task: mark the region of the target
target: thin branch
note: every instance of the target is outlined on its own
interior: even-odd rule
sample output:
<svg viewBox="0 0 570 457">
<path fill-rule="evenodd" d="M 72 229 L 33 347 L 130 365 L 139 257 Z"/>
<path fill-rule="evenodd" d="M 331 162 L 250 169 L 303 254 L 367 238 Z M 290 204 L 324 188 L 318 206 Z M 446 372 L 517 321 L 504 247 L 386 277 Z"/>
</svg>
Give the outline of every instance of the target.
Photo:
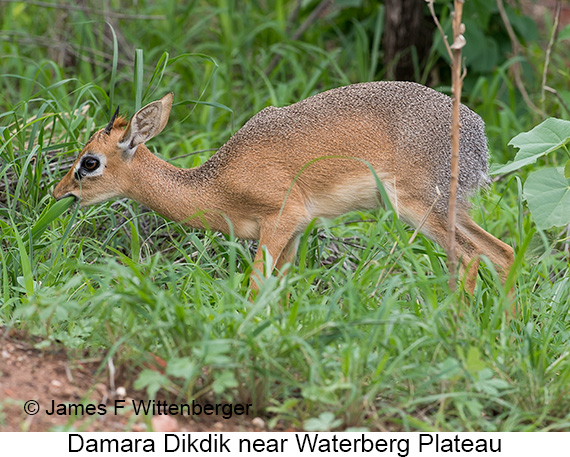
<svg viewBox="0 0 570 457">
<path fill-rule="evenodd" d="M 434 9 L 434 0 L 425 0 L 427 4 L 433 19 L 443 39 L 444 44 L 448 53 L 450 60 L 454 59 L 453 58 L 453 54 L 450 46 L 447 39 L 447 35 L 445 34 L 443 29 L 438 19 Z"/>
<path fill-rule="evenodd" d="M 449 286 L 452 291 L 455 291 L 457 286 L 457 268 L 458 262 L 456 250 L 456 219 L 457 193 L 459 170 L 460 126 L 460 103 L 462 86 L 464 73 L 462 72 L 461 57 L 461 53 L 465 43 L 464 33 L 466 28 L 461 21 L 462 17 L 463 7 L 464 0 L 455 0 L 454 4 L 453 23 L 453 30 L 454 40 L 451 48 L 453 53 L 452 64 L 452 90 L 453 100 L 451 134 L 451 177 L 449 187 L 448 226 L 448 267 L 450 275 Z"/>
<path fill-rule="evenodd" d="M 313 23 L 327 8 L 333 4 L 333 0 L 322 0 L 320 4 L 313 10 L 309 16 L 293 34 L 291 38 L 293 42 L 294 41 L 298 40 Z"/>
<path fill-rule="evenodd" d="M 286 29 L 286 33 L 289 34 L 293 25 L 297 19 L 298 16 L 302 6 L 303 0 L 297 0 L 297 2 L 294 9 L 289 16 L 287 23 Z"/>
<path fill-rule="evenodd" d="M 541 102 L 542 110 L 545 111 L 545 93 L 547 76 L 550 59 L 551 52 L 557 39 L 558 33 L 558 27 L 561 10 L 561 4 L 559 0 L 558 0 L 556 5 L 556 9 L 554 22 L 553 29 L 548 46 L 546 52 L 545 61 L 542 78 L 541 97 Z"/>
<path fill-rule="evenodd" d="M 521 73 L 521 67 L 520 62 L 514 62 L 511 68 L 515 81 L 515 83 L 524 100 L 528 107 L 543 117 L 544 115 L 543 111 L 535 105 L 530 98 L 522 80 Z M 512 44 L 513 52 L 514 56 L 521 54 L 521 46 L 511 25 L 505 10 L 503 0 L 496 0 L 498 9 Z"/>
<path fill-rule="evenodd" d="M 548 86 L 544 86 L 544 89 L 548 92 L 554 94 L 557 98 L 562 107 L 567 111 L 570 116 L 570 108 L 565 102 L 558 92 L 558 91 Z"/>
</svg>

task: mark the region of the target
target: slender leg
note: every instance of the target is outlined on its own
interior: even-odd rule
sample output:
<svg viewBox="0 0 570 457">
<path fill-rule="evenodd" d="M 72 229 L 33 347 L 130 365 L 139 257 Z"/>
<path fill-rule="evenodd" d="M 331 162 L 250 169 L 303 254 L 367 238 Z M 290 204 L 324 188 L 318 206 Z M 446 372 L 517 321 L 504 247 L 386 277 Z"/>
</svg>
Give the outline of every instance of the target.
<svg viewBox="0 0 570 457">
<path fill-rule="evenodd" d="M 487 256 L 497 267 L 503 281 L 504 282 L 514 261 L 514 255 L 512 247 L 503 242 L 487 232 L 479 226 L 471 219 L 464 216 L 459 219 L 459 227 L 473 242 L 480 249 L 481 253 Z"/>
<path fill-rule="evenodd" d="M 460 266 L 459 270 L 460 276 L 464 281 L 464 288 L 471 294 L 473 294 L 476 284 L 478 273 L 478 269 L 480 261 L 480 248 L 458 227 L 456 227 L 456 237 L 457 257 L 460 261 Z"/>
<path fill-rule="evenodd" d="M 254 291 L 258 291 L 262 278 L 270 276 L 272 272 L 276 267 L 279 269 L 286 264 L 292 261 L 296 252 L 297 244 L 297 234 L 303 229 L 300 217 L 288 217 L 284 214 L 281 214 L 279 225 L 275 225 L 276 218 L 272 218 L 263 222 L 261 229 L 259 245 L 254 259 L 253 270 L 250 279 L 250 288 Z M 263 258 L 263 246 L 271 257 L 271 265 L 264 265 Z"/>
<path fill-rule="evenodd" d="M 466 290 L 473 294 L 475 288 L 481 255 L 487 256 L 497 267 L 504 283 L 514 259 L 513 251 L 510 246 L 494 237 L 476 224 L 469 216 L 465 210 L 460 210 L 458 217 L 458 224 L 456 228 L 456 238 L 457 256 L 460 261 L 460 276 L 464 278 L 464 285 Z M 444 249 L 448 250 L 447 221 L 445 217 L 436 213 L 431 213 L 427 218 L 421 231 L 441 245 Z"/>
<path fill-rule="evenodd" d="M 279 271 L 280 274 L 285 275 L 287 272 L 286 264 L 292 264 L 295 260 L 296 255 L 300 237 L 296 236 L 291 238 L 283 250 L 281 256 L 277 260 L 275 267 L 275 269 Z"/>
<path fill-rule="evenodd" d="M 472 244 L 476 246 L 480 250 L 480 254 L 483 254 L 489 258 L 497 268 L 499 274 L 504 285 L 511 268 L 514 262 L 514 253 L 512 247 L 503 242 L 487 232 L 476 224 L 475 222 L 468 218 L 463 217 L 459 220 L 458 229 L 469 238 Z M 512 302 L 512 307 L 511 311 L 513 316 L 517 316 L 516 301 L 515 302 L 516 294 L 514 284 L 508 294 Z M 474 284 L 470 291 L 472 292 L 474 288 Z M 476 276 L 477 270 L 474 271 Z"/>
</svg>

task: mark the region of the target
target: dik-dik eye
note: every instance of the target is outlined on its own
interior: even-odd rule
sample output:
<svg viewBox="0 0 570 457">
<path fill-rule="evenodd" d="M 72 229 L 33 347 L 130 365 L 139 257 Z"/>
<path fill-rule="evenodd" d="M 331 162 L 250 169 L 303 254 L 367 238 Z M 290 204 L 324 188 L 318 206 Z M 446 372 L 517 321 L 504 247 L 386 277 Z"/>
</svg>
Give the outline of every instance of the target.
<svg viewBox="0 0 570 457">
<path fill-rule="evenodd" d="M 81 164 L 81 167 L 87 171 L 90 172 L 97 170 L 98 169 L 100 165 L 100 161 L 96 158 L 88 156 L 84 158 Z"/>
<path fill-rule="evenodd" d="M 90 154 L 84 156 L 76 167 L 75 173 L 74 175 L 76 180 L 78 181 L 85 177 L 90 176 L 97 176 L 102 175 L 103 171 L 106 161 L 104 156 L 97 156 Z"/>
</svg>

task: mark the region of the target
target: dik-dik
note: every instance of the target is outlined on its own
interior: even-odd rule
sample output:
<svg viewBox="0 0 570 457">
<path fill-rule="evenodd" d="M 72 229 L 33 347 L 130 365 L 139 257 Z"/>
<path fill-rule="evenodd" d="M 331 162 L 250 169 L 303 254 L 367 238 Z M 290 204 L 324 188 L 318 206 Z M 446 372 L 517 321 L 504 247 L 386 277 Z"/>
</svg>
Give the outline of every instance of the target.
<svg viewBox="0 0 570 457">
<path fill-rule="evenodd" d="M 107 126 L 92 136 L 69 171 L 52 193 L 56 199 L 74 195 L 84 207 L 116 197 L 129 197 L 172 220 L 197 228 L 205 228 L 226 233 L 232 230 L 237 237 L 259 240 L 252 278 L 252 288 L 257 289 L 263 263 L 263 245 L 272 259 L 272 267 L 281 270 L 295 258 L 299 236 L 314 218 L 333 218 L 352 210 L 374 209 L 380 205 L 380 194 L 373 168 L 397 213 L 407 222 L 420 228 L 423 233 L 445 248 L 447 244 L 447 226 L 450 171 L 450 132 L 452 101 L 448 96 L 418 84 L 405 82 L 373 82 L 352 85 L 327 91 L 282 108 L 268 107 L 254 116 L 204 164 L 194 169 L 181 169 L 167 163 L 150 152 L 145 143 L 163 130 L 168 120 L 173 100 L 172 93 L 140 109 L 129 122 L 115 115 Z M 480 117 L 465 106 L 461 106 L 460 152 L 456 244 L 466 289 L 472 292 L 475 286 L 480 255 L 486 255 L 504 278 L 513 262 L 513 249 L 475 224 L 468 214 L 467 197 L 487 180 L 488 156 L 484 124 Z"/>
</svg>

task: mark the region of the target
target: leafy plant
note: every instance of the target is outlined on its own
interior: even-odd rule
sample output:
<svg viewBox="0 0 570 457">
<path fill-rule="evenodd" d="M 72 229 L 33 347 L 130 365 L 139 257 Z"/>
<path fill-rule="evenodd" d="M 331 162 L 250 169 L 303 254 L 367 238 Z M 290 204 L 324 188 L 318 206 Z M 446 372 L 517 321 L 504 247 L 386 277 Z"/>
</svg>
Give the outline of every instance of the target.
<svg viewBox="0 0 570 457">
<path fill-rule="evenodd" d="M 565 152 L 565 165 L 558 167 L 542 168 L 530 173 L 524 185 L 523 195 L 538 227 L 543 229 L 570 224 L 570 151 L 568 147 L 570 140 L 570 121 L 553 118 L 549 118 L 529 131 L 518 134 L 508 144 L 520 149 L 513 161 L 507 164 L 495 168 L 491 173 L 495 175 L 508 173 L 534 163 L 540 158 L 554 153 L 560 150 Z"/>
<path fill-rule="evenodd" d="M 334 413 L 330 412 L 322 412 L 318 417 L 314 418 L 307 419 L 304 424 L 305 430 L 309 431 L 330 431 L 338 427 L 342 424 L 342 420 L 336 419 Z"/>
</svg>

